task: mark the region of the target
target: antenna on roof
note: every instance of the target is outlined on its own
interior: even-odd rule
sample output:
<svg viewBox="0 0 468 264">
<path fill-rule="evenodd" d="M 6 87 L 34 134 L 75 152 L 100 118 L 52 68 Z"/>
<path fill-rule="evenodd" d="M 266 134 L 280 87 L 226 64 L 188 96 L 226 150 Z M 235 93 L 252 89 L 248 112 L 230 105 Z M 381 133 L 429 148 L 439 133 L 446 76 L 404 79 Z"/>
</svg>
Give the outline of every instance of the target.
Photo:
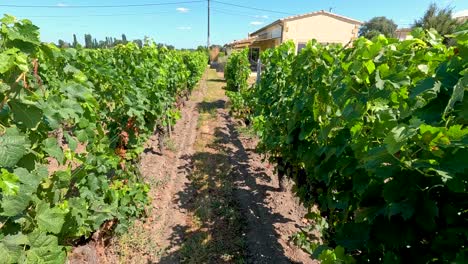
<svg viewBox="0 0 468 264">
<path fill-rule="evenodd" d="M 331 8 L 330 6 L 329 11 L 331 14 L 334 8 L 332 7 Z"/>
</svg>

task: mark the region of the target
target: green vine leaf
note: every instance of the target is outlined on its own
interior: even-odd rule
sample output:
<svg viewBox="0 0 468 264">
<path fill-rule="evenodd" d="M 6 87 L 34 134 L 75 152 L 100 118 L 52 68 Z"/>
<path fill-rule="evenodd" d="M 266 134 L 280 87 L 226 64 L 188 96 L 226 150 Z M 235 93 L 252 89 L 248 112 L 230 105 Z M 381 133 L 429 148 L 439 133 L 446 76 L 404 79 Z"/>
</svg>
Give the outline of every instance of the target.
<svg viewBox="0 0 468 264">
<path fill-rule="evenodd" d="M 62 149 L 59 145 L 56 138 L 49 138 L 43 141 L 44 151 L 54 158 L 61 164 L 63 164 L 65 157 Z"/>
<path fill-rule="evenodd" d="M 19 189 L 18 181 L 19 181 L 18 177 L 14 174 L 11 173 L 4 169 L 1 169 L 0 182 L 0 189 L 2 190 L 2 194 L 6 196 L 16 195 Z"/>
<path fill-rule="evenodd" d="M 24 104 L 16 100 L 11 100 L 9 103 L 15 122 L 17 122 L 19 126 L 23 126 L 28 129 L 35 130 L 40 123 L 43 115 L 42 110 L 35 106 L 31 105 Z"/>
<path fill-rule="evenodd" d="M 468 75 L 466 75 L 460 79 L 457 84 L 453 87 L 453 91 L 449 101 L 444 111 L 444 117 L 446 117 L 447 113 L 452 110 L 456 102 L 463 101 L 465 90 L 468 90 Z"/>
<path fill-rule="evenodd" d="M 391 131 L 387 136 L 384 141 L 384 142 L 389 153 L 393 155 L 394 154 L 401 150 L 401 148 L 407 144 L 408 139 L 409 139 L 417 134 L 417 130 L 416 129 L 412 129 L 406 126 L 402 125 L 394 128 Z"/>
<path fill-rule="evenodd" d="M 5 134 L 0 135 L 0 167 L 11 167 L 15 166 L 18 161 L 25 155 L 28 153 L 29 143 L 28 139 L 17 130 L 19 129 L 12 127 L 7 129 Z"/>
<path fill-rule="evenodd" d="M 46 232 L 50 232 L 55 234 L 59 234 L 65 221 L 66 212 L 59 208 L 58 207 L 50 208 L 48 204 L 41 202 L 36 207 L 36 220 L 40 229 Z"/>
</svg>

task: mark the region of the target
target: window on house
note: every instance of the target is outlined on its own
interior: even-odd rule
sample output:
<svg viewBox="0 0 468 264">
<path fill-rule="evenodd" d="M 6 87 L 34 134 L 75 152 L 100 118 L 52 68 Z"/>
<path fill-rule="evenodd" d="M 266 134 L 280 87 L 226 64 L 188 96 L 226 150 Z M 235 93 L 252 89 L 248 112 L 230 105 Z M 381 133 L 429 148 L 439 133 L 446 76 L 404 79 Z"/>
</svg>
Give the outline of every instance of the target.
<svg viewBox="0 0 468 264">
<path fill-rule="evenodd" d="M 302 49 L 304 49 L 306 47 L 306 43 L 300 42 L 299 44 L 298 42 L 297 48 L 297 52 L 300 53 Z"/>
</svg>

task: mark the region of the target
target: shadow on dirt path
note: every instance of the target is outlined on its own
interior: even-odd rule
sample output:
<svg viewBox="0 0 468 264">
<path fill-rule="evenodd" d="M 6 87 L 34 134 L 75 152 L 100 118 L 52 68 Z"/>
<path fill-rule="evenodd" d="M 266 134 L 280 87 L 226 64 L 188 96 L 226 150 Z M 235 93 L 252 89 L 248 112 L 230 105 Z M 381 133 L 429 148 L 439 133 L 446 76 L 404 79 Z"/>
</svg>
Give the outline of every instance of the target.
<svg viewBox="0 0 468 264">
<path fill-rule="evenodd" d="M 207 96 L 197 107 L 200 113 L 195 150 L 193 154 L 180 157 L 188 161 L 189 166 L 178 167 L 189 179 L 183 190 L 177 193 L 176 200 L 181 207 L 189 212 L 187 226 L 177 226 L 172 229 L 173 244 L 183 243 L 179 250 L 161 258 L 159 263 L 313 263 L 309 256 L 291 244 L 289 240 L 290 235 L 298 230 L 305 210 L 301 208 L 289 192 L 279 192 L 273 171 L 270 165 L 262 161 L 261 157 L 253 151 L 256 144 L 255 140 L 241 136 L 226 109 L 227 99 L 220 87 L 225 84 L 223 80 L 211 78 L 207 82 Z M 184 241 L 179 241 L 179 237 L 185 237 Z M 277 210 L 281 206 L 284 210 Z"/>
</svg>

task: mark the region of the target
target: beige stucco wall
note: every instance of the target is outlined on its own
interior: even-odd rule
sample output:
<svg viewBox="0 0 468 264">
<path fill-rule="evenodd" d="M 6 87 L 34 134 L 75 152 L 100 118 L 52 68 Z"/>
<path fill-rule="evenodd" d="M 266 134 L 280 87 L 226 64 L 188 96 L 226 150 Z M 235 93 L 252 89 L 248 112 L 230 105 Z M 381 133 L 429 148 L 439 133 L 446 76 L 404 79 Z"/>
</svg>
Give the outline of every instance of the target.
<svg viewBox="0 0 468 264">
<path fill-rule="evenodd" d="M 285 21 L 285 25 L 283 33 L 283 41 L 292 40 L 297 44 L 300 43 L 315 39 L 321 43 L 339 43 L 346 44 L 351 40 L 357 38 L 358 34 L 359 25 L 337 18 L 331 17 L 327 15 L 317 15 L 313 16 L 291 21 Z"/>
</svg>

